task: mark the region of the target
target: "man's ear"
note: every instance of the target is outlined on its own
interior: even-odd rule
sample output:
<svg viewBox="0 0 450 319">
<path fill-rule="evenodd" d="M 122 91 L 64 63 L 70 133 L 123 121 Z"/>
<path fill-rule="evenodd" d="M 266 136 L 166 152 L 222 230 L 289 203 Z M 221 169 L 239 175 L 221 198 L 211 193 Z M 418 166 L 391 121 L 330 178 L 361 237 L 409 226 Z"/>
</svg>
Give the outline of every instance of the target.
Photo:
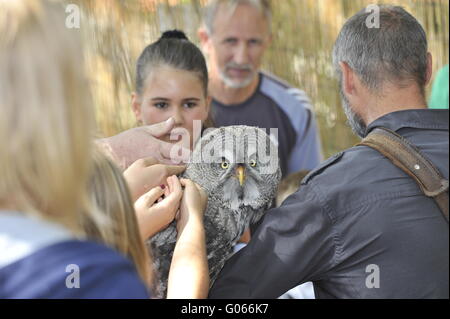
<svg viewBox="0 0 450 319">
<path fill-rule="evenodd" d="M 136 119 L 136 120 L 138 123 L 142 123 L 141 110 L 141 100 L 139 96 L 136 92 L 133 92 L 132 95 L 132 110 L 135 115 Z"/>
<path fill-rule="evenodd" d="M 341 69 L 342 75 L 342 90 L 348 95 L 354 95 L 355 91 L 355 76 L 356 76 L 354 72 L 346 62 L 340 62 L 339 64 Z"/>
<path fill-rule="evenodd" d="M 427 54 L 427 62 L 426 79 L 425 86 L 429 84 L 431 80 L 432 74 L 432 55 L 429 51 Z"/>
<path fill-rule="evenodd" d="M 207 51 L 208 46 L 210 38 L 209 34 L 205 27 L 200 27 L 198 30 L 198 35 L 202 49 L 206 51 Z"/>
</svg>

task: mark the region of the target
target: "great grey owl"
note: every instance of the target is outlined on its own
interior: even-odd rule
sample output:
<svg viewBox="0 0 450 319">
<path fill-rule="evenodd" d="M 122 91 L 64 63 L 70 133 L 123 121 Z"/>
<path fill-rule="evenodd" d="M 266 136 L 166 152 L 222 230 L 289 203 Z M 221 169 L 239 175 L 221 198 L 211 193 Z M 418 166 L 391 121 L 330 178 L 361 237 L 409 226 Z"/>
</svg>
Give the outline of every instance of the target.
<svg viewBox="0 0 450 319">
<path fill-rule="evenodd" d="M 211 287 L 227 259 L 232 255 L 233 247 L 249 225 L 258 221 L 273 202 L 281 176 L 277 146 L 271 138 L 261 129 L 247 126 L 231 126 L 214 129 L 205 135 L 197 142 L 192 154 L 191 159 L 182 177 L 190 179 L 202 186 L 208 196 L 208 202 L 204 217 L 204 222 L 206 237 L 207 254 L 210 276 Z M 167 228 L 160 232 L 148 241 L 153 257 L 157 280 L 156 285 L 156 293 L 160 298 L 166 295 L 168 275 L 177 235 L 176 223 L 172 222 Z"/>
</svg>

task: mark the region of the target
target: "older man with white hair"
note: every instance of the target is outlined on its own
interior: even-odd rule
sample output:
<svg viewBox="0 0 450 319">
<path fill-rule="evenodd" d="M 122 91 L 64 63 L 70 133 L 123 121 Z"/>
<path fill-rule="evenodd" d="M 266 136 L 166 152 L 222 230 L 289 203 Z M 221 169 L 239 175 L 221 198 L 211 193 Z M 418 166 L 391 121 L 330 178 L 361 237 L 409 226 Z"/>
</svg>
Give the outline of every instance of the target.
<svg viewBox="0 0 450 319">
<path fill-rule="evenodd" d="M 304 92 L 289 85 L 273 76 L 260 71 L 263 55 L 271 42 L 271 8 L 268 0 L 211 0 L 205 8 L 203 27 L 198 31 L 202 46 L 207 57 L 210 77 L 209 90 L 212 97 L 212 115 L 216 126 L 241 125 L 257 126 L 264 129 L 277 128 L 278 133 L 280 164 L 283 176 L 301 170 L 309 170 L 314 168 L 322 161 L 321 150 L 315 119 L 309 99 Z"/>
</svg>

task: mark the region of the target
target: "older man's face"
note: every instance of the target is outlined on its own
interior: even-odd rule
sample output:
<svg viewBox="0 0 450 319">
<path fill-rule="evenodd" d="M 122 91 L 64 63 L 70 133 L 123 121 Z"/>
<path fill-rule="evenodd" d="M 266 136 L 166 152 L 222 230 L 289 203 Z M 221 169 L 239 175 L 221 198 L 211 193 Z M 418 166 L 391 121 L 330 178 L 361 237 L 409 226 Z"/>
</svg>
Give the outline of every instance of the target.
<svg viewBox="0 0 450 319">
<path fill-rule="evenodd" d="M 270 33 L 268 23 L 263 13 L 256 8 L 248 5 L 239 5 L 233 13 L 227 7 L 222 5 L 217 11 L 214 23 L 212 34 L 207 42 L 206 48 L 209 59 L 210 74 L 214 77 L 219 76 L 224 83 L 229 87 L 234 88 L 242 88 L 246 87 L 253 81 L 259 70 L 264 52 L 270 42 Z"/>
</svg>

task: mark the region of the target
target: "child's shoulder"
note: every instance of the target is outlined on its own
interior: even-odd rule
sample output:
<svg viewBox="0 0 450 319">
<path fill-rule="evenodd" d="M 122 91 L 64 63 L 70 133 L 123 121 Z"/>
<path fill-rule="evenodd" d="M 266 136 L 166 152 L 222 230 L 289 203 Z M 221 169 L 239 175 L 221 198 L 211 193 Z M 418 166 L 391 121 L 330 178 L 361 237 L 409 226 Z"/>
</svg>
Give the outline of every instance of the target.
<svg viewBox="0 0 450 319">
<path fill-rule="evenodd" d="M 69 240 L 45 247 L 5 267 L 0 270 L 0 297 L 5 298 L 147 298 L 148 294 L 144 285 L 140 280 L 131 262 L 120 254 L 105 246 L 94 242 L 74 240 Z"/>
</svg>

